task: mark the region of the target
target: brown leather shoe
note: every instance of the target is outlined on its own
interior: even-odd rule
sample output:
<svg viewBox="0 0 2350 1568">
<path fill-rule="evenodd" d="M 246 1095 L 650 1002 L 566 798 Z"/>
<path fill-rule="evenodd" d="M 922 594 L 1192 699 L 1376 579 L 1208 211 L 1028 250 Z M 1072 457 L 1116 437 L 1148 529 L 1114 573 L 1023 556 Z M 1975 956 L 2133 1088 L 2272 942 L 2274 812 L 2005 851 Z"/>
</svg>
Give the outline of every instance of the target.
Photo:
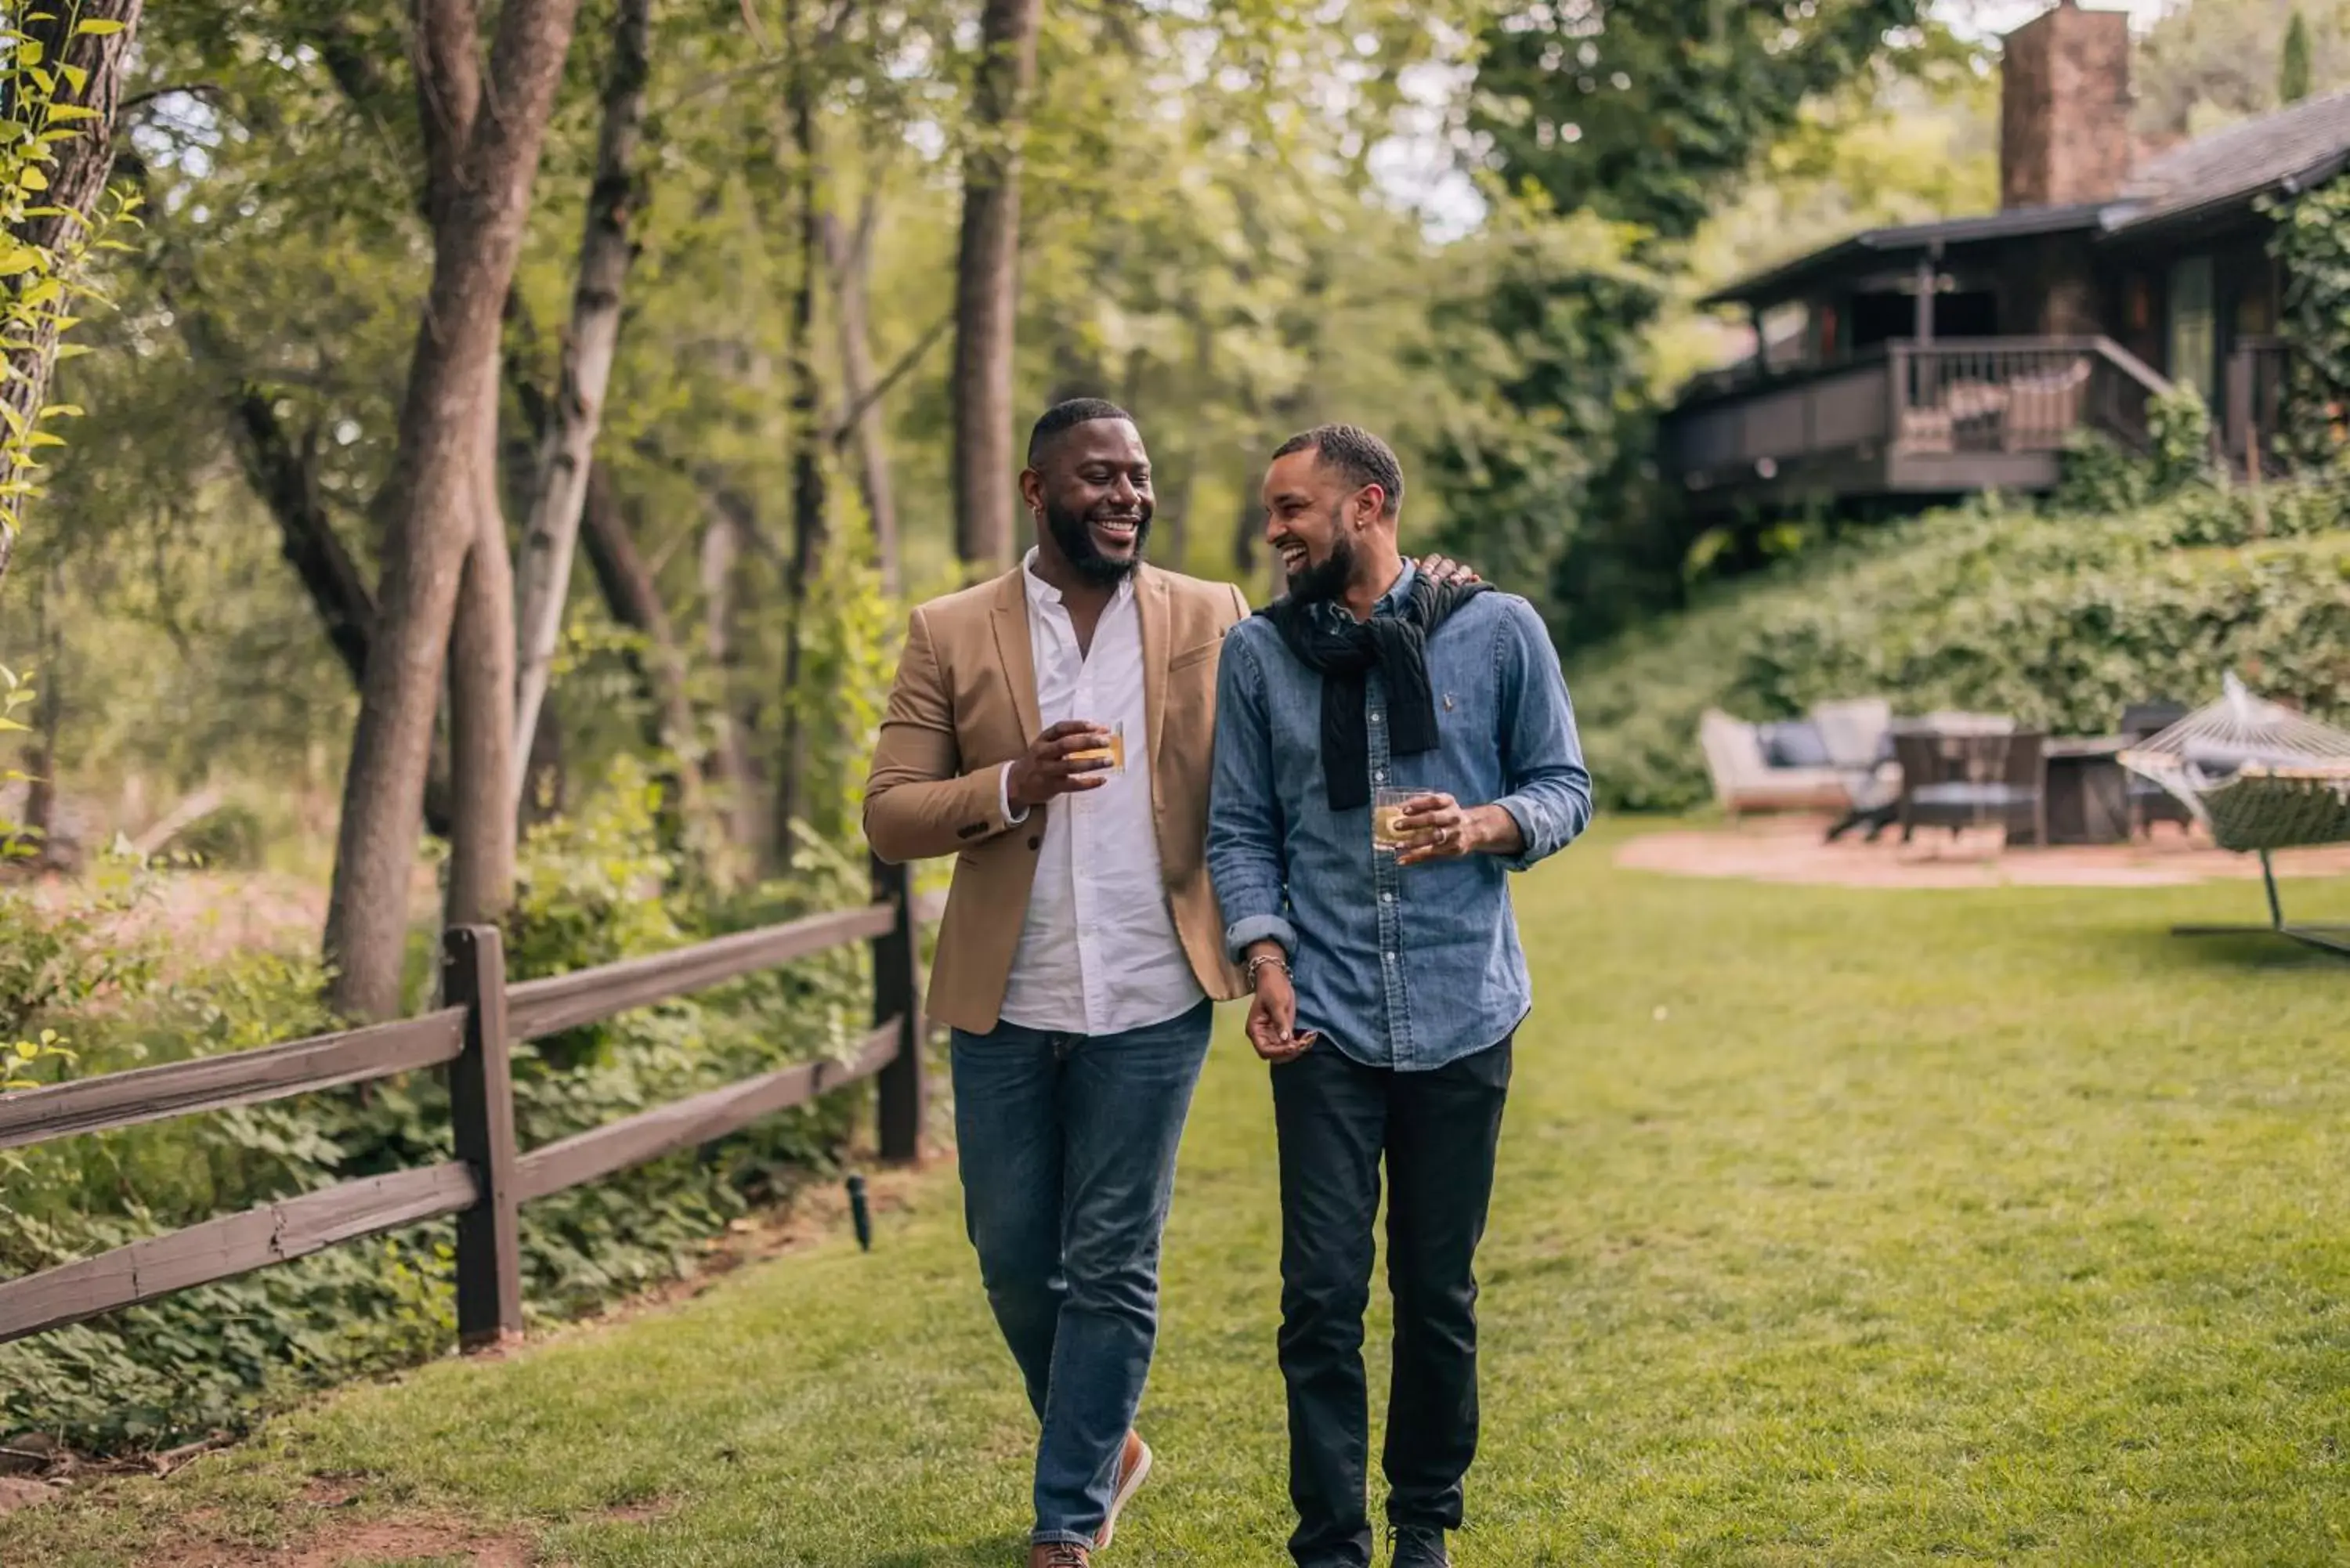
<svg viewBox="0 0 2350 1568">
<path fill-rule="evenodd" d="M 1028 1568 L 1091 1568 L 1091 1558 L 1088 1550 L 1081 1545 L 1066 1542 L 1050 1542 L 1033 1545 L 1028 1560 Z"/>
<path fill-rule="evenodd" d="M 1104 1523 L 1097 1532 L 1093 1550 L 1104 1551 L 1110 1545 L 1120 1512 L 1147 1479 L 1154 1463 L 1153 1452 L 1136 1432 L 1129 1429 L 1120 1456 L 1114 1491 Z"/>
</svg>

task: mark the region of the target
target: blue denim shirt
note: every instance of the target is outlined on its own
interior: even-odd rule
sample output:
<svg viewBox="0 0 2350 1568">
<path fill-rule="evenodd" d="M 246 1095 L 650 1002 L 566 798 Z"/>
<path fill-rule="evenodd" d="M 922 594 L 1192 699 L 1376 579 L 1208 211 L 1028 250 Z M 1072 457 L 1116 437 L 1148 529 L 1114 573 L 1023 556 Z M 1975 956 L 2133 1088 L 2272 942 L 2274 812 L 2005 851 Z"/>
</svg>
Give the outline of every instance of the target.
<svg viewBox="0 0 2350 1568">
<path fill-rule="evenodd" d="M 1482 853 L 1406 867 L 1374 852 L 1369 808 L 1335 812 L 1328 806 L 1320 748 L 1321 677 L 1294 657 L 1269 618 L 1253 616 L 1228 633 L 1221 660 L 1207 856 L 1234 956 L 1257 940 L 1278 940 L 1292 957 L 1300 1029 L 1314 1029 L 1357 1062 L 1400 1071 L 1430 1070 L 1497 1044 L 1517 1027 L 1531 1005 L 1531 986 L 1508 892 L 1507 875 L 1555 853 L 1584 830 L 1591 815 L 1591 791 L 1559 662 L 1539 617 L 1523 598 L 1489 590 L 1465 602 L 1430 639 L 1426 656 L 1440 738 L 1440 749 L 1415 756 L 1390 756 L 1384 686 L 1375 669 L 1367 679 L 1367 727 L 1372 785 L 1448 792 L 1465 806 L 1499 804 L 1519 825 L 1525 853 L 1508 860 Z M 1373 613 L 1399 613 L 1415 574 L 1410 565 Z"/>
</svg>

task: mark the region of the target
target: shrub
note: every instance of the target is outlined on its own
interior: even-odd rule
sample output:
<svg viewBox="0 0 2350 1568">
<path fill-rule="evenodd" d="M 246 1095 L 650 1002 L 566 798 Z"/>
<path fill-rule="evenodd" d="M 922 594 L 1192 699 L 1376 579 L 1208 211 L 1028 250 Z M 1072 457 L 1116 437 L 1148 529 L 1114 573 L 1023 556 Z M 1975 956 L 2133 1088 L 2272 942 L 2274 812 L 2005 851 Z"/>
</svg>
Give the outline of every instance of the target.
<svg viewBox="0 0 2350 1568">
<path fill-rule="evenodd" d="M 437 1354 L 452 1340 L 451 1226 L 418 1226 L 0 1348 L 0 1430 L 42 1428 L 84 1449 L 160 1446 L 215 1428 L 234 1428 L 297 1391 Z M 378 1172 L 451 1158 L 446 1087 L 430 1074 L 37 1146 L 0 1178 L 0 1278 L 51 1265 L 255 1204 Z M 870 994 L 862 954 L 851 949 L 517 1049 L 514 1074 L 518 1135 L 527 1147 L 761 1071 L 847 1050 L 867 1029 Z M 262 952 L 162 979 L 151 948 L 112 942 L 103 911 L 53 917 L 18 896 L 0 912 L 13 940 L 0 945 L 0 1027 L 58 1027 L 95 1072 L 240 1049 L 328 1029 L 316 963 Z M 848 1092 L 763 1122 L 737 1136 L 528 1206 L 522 1228 L 526 1306 L 536 1316 L 567 1315 L 675 1274 L 748 1206 L 833 1163 L 866 1096 Z M 670 892 L 654 817 L 655 790 L 640 765 L 626 758 L 580 815 L 542 826 L 525 845 L 509 935 L 510 971 L 517 980 L 659 951 L 736 923 L 735 911 L 687 909 Z M 814 849 L 790 888 L 761 890 L 762 911 L 849 903 L 867 896 L 862 863 Z"/>
<path fill-rule="evenodd" d="M 216 870 L 250 870 L 262 865 L 268 831 L 261 816 L 250 805 L 233 801 L 224 804 L 191 825 L 174 838 L 170 847 L 173 855 L 186 862 Z"/>
<path fill-rule="evenodd" d="M 1615 810 L 1685 810 L 1711 795 L 1695 736 L 1699 715 L 1712 705 L 1753 721 L 1794 716 L 1818 701 L 1880 692 L 1903 711 L 1959 708 L 2005 712 L 2024 722 L 2082 734 L 2110 731 L 2126 703 L 2157 696 L 2195 702 L 2213 694 L 2225 670 L 2322 716 L 2350 719 L 2350 504 L 2336 486 L 2272 485 L 2261 499 L 2197 483 L 2122 515 L 2038 514 L 1986 503 L 1930 515 L 1819 553 L 1704 597 L 1693 609 L 1574 661 L 1568 672 L 1599 797 Z"/>
</svg>

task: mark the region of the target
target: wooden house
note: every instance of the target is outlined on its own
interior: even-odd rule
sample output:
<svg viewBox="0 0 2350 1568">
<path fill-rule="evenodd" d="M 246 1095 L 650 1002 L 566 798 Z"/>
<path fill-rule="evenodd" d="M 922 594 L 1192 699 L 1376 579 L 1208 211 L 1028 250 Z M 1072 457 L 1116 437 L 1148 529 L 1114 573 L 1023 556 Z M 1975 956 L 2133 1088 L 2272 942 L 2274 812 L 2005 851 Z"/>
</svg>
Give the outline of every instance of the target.
<svg viewBox="0 0 2350 1568">
<path fill-rule="evenodd" d="M 2350 163 L 2350 92 L 2315 99 L 2140 159 L 2134 154 L 2126 16 L 2064 1 L 2006 38 L 2002 63 L 2000 212 L 1859 234 L 1742 280 L 1708 301 L 1750 313 L 1758 344 L 1778 338 L 1783 347 L 1688 386 L 1663 422 L 1660 462 L 1700 515 L 1807 509 L 1900 510 L 1986 490 L 2044 492 L 2058 481 L 2058 455 L 2076 429 L 2098 430 L 2130 446 L 2144 442 L 2147 399 L 2183 382 L 2200 392 L 2235 462 L 2262 452 L 2278 426 L 2285 349 L 2277 333 L 2284 281 L 2269 254 L 2267 205 L 2337 178 Z"/>
</svg>

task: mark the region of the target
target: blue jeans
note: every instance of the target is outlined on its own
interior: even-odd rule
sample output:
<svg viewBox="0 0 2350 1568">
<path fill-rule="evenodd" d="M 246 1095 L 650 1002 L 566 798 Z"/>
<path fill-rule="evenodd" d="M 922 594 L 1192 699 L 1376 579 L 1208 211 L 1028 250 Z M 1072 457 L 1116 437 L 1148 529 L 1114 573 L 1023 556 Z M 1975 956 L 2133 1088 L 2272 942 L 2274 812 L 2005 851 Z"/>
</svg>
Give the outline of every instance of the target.
<svg viewBox="0 0 2350 1568">
<path fill-rule="evenodd" d="M 1124 1033 L 1098 1037 L 1043 1032 L 1004 1023 L 985 1035 L 953 1032 L 952 1077 L 966 1220 L 992 1309 L 1023 1376 L 1041 1428 L 1034 1481 L 1035 1542 L 1089 1544 L 1107 1514 L 1118 1458 L 1142 1395 L 1156 1338 L 1159 1241 L 1170 1203 L 1178 1143 L 1209 1040 L 1213 1009 L 1205 1002 L 1174 1020 Z"/>
</svg>

